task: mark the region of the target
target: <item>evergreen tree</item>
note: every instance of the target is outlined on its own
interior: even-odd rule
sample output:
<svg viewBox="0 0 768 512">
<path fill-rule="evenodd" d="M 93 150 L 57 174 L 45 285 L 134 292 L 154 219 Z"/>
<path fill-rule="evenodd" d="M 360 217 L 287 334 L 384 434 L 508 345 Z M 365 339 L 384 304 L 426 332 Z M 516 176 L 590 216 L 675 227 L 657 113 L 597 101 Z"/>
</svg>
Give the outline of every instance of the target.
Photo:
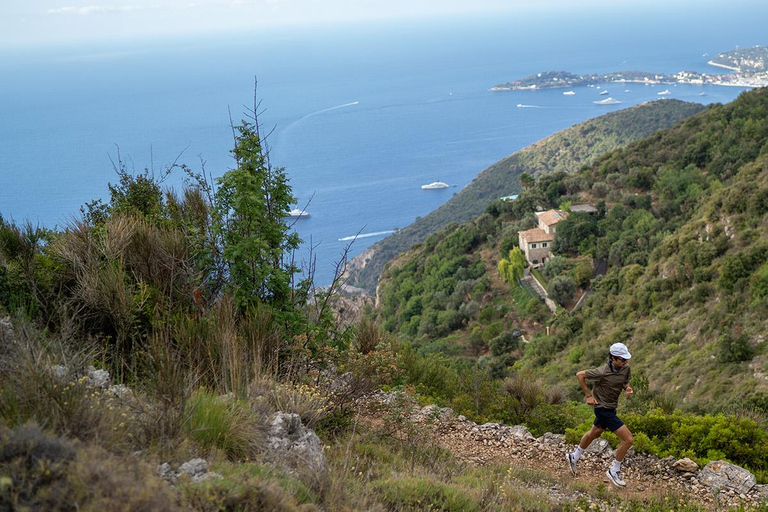
<svg viewBox="0 0 768 512">
<path fill-rule="evenodd" d="M 260 303 L 281 307 L 289 306 L 292 301 L 292 288 L 293 276 L 299 271 L 291 258 L 292 252 L 301 244 L 297 234 L 290 232 L 289 227 L 285 221 L 291 204 L 295 202 L 284 168 L 271 166 L 258 131 L 258 126 L 245 122 L 237 128 L 236 143 L 232 151 L 238 166 L 217 180 L 218 186 L 214 197 L 216 229 L 221 249 L 220 256 L 228 278 L 227 283 L 239 307 Z"/>
</svg>

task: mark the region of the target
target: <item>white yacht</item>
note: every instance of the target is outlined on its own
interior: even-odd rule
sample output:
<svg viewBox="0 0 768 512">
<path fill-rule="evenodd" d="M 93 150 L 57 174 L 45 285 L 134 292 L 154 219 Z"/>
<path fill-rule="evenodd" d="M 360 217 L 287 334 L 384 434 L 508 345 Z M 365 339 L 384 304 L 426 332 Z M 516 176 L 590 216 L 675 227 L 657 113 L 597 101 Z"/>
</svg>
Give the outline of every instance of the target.
<svg viewBox="0 0 768 512">
<path fill-rule="evenodd" d="M 436 181 L 429 184 L 423 185 L 422 184 L 421 189 L 425 190 L 442 189 L 447 188 L 450 186 L 448 184 L 440 181 Z"/>
<path fill-rule="evenodd" d="M 622 101 L 614 99 L 615 98 L 609 97 L 608 98 L 601 100 L 597 101 L 593 101 L 594 104 L 599 105 L 614 105 L 623 103 Z"/>
<path fill-rule="evenodd" d="M 606 90 L 604 90 L 599 93 L 601 95 L 607 95 L 610 93 Z"/>
<path fill-rule="evenodd" d="M 564 95 L 569 95 L 569 96 L 577 94 L 573 91 L 566 91 L 568 92 L 563 92 Z"/>
<path fill-rule="evenodd" d="M 451 186 L 446 183 L 441 181 L 433 181 L 433 182 L 427 185 L 422 185 L 421 188 L 423 190 L 436 190 L 440 188 L 447 188 Z"/>
<path fill-rule="evenodd" d="M 667 89 L 663 91 L 657 93 L 657 95 L 671 95 L 671 92 Z"/>
<path fill-rule="evenodd" d="M 308 211 L 297 208 L 294 209 L 293 209 L 288 213 L 288 217 L 295 218 L 305 218 L 310 217 L 310 213 Z"/>
</svg>

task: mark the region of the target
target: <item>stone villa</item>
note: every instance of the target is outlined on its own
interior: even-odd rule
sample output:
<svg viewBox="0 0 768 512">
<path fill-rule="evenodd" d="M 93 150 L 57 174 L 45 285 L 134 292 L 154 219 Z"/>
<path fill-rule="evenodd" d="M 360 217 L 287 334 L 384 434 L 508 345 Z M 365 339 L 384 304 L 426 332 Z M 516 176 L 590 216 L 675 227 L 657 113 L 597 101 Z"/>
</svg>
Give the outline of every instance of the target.
<svg viewBox="0 0 768 512">
<path fill-rule="evenodd" d="M 567 217 L 569 213 L 558 210 L 549 210 L 535 213 L 538 218 L 538 227 L 528 230 L 519 232 L 519 246 L 531 267 L 537 268 L 545 264 L 551 257 L 551 248 L 555 238 L 556 230 L 556 224 Z"/>
</svg>

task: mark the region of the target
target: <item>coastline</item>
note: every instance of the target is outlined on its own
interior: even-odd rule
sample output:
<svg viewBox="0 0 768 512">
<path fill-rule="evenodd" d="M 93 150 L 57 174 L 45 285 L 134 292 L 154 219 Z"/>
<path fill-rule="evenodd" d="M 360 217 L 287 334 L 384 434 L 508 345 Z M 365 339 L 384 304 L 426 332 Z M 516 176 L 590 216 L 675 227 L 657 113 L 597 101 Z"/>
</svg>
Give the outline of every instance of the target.
<svg viewBox="0 0 768 512">
<path fill-rule="evenodd" d="M 707 62 L 707 64 L 712 66 L 726 69 L 737 72 L 740 72 L 740 68 L 714 62 L 714 61 L 711 60 Z"/>
</svg>

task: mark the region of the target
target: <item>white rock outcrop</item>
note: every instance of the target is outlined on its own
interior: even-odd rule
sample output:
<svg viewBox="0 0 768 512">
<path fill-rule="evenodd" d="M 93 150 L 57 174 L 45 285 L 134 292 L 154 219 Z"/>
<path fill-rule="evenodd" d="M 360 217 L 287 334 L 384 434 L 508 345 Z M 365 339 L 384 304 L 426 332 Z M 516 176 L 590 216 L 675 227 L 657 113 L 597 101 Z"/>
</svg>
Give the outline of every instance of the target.
<svg viewBox="0 0 768 512">
<path fill-rule="evenodd" d="M 314 431 L 305 427 L 299 415 L 292 413 L 277 412 L 271 423 L 267 440 L 267 450 L 276 462 L 290 469 L 306 469 L 317 474 L 327 474 L 327 463 L 320 440 Z"/>
<path fill-rule="evenodd" d="M 701 471 L 698 478 L 700 482 L 715 492 L 724 489 L 731 489 L 739 493 L 748 493 L 756 484 L 756 478 L 752 473 L 745 469 L 721 460 L 709 462 Z"/>
</svg>

